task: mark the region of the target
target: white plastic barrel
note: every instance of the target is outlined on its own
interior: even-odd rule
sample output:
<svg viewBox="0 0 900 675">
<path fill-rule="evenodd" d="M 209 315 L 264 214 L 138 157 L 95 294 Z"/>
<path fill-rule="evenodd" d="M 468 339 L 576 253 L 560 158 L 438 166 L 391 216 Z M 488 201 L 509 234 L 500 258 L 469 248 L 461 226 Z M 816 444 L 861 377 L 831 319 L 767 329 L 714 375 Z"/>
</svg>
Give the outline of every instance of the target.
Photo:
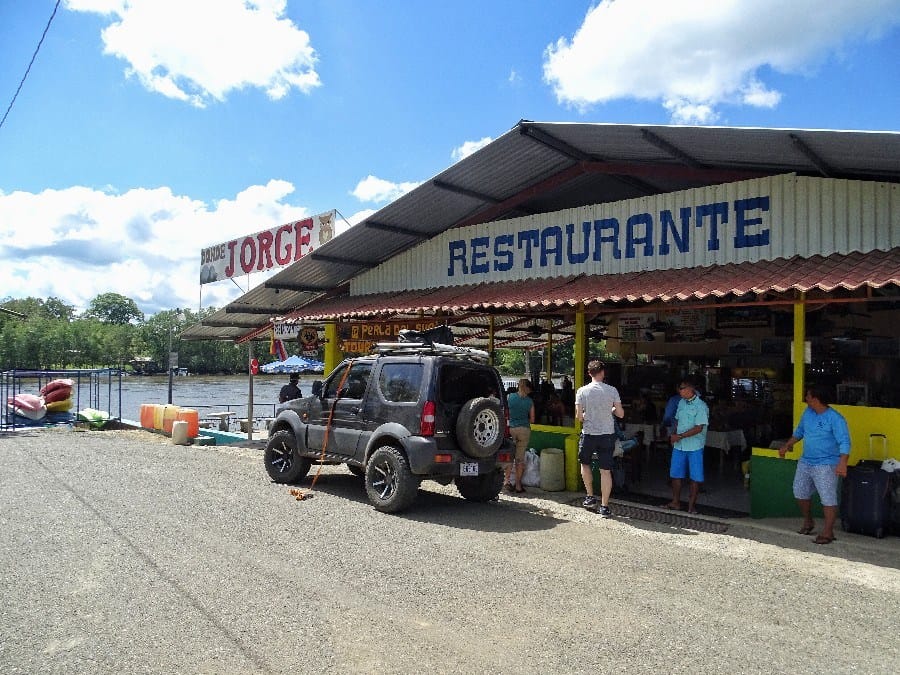
<svg viewBox="0 0 900 675">
<path fill-rule="evenodd" d="M 564 450 L 557 448 L 544 448 L 540 454 L 540 488 L 547 491 L 561 491 L 565 489 Z"/>
<path fill-rule="evenodd" d="M 188 445 L 188 422 L 183 420 L 177 420 L 172 423 L 172 432 L 171 436 L 173 444 L 180 445 Z"/>
</svg>

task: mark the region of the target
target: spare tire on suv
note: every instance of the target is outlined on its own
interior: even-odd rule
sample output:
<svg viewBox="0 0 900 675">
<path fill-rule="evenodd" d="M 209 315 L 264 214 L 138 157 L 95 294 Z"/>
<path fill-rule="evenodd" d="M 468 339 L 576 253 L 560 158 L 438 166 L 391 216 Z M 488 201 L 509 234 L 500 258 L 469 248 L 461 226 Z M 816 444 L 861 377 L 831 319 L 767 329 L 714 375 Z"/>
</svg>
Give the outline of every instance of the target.
<svg viewBox="0 0 900 675">
<path fill-rule="evenodd" d="M 505 419 L 500 401 L 491 397 L 480 397 L 471 399 L 465 403 L 459 411 L 455 427 L 458 444 L 464 453 L 471 457 L 481 459 L 491 457 L 500 448 L 505 436 Z"/>
</svg>

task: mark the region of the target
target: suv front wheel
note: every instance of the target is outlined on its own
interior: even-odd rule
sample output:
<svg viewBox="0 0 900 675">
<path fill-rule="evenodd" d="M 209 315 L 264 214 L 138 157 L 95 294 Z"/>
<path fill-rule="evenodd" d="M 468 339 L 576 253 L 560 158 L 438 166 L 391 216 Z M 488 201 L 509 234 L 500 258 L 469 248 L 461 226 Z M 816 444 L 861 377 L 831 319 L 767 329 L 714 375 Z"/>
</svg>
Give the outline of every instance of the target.
<svg viewBox="0 0 900 675">
<path fill-rule="evenodd" d="M 367 462 L 365 474 L 365 485 L 368 497 L 377 510 L 387 513 L 398 512 L 408 507 L 415 499 L 421 479 L 411 473 L 407 459 L 395 446 L 382 446 L 375 450 Z"/>
<path fill-rule="evenodd" d="M 264 454 L 264 461 L 265 467 L 272 480 L 278 483 L 292 483 L 302 480 L 310 470 L 311 464 L 309 459 L 299 456 L 297 450 L 297 442 L 293 433 L 289 430 L 280 430 L 269 439 Z"/>
<path fill-rule="evenodd" d="M 458 477 L 455 479 L 457 488 L 461 495 L 466 499 L 470 501 L 481 502 L 486 502 L 495 499 L 502 489 L 503 477 L 503 472 L 497 469 L 488 473 L 477 476 L 467 477 Z"/>
</svg>

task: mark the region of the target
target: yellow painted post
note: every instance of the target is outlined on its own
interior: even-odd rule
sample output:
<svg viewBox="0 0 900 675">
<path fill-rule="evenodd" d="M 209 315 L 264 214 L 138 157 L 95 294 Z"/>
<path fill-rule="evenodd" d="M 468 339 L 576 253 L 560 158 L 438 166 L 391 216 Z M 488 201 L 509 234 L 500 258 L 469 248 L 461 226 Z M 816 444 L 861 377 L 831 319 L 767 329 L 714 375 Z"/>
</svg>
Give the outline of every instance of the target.
<svg viewBox="0 0 900 675">
<path fill-rule="evenodd" d="M 327 374 L 336 368 L 342 359 L 343 355 L 340 346 L 340 340 L 337 322 L 332 321 L 325 324 L 325 340 L 324 363 L 324 373 Z"/>
<path fill-rule="evenodd" d="M 494 315 L 489 316 L 488 335 L 488 345 L 489 363 L 494 366 L 494 336 L 495 326 Z"/>
<path fill-rule="evenodd" d="M 587 341 L 585 319 L 585 313 L 583 305 L 579 305 L 575 317 L 575 340 L 573 353 L 575 365 L 574 382 L 575 391 L 585 384 L 585 378 L 587 359 Z M 580 434 L 581 428 L 581 422 L 575 419 L 575 428 Z"/>
<path fill-rule="evenodd" d="M 793 374 L 793 425 L 792 429 L 796 427 L 805 407 L 804 397 L 805 389 L 805 303 L 805 294 L 801 294 L 800 301 L 794 304 L 793 325 L 793 351 L 794 355 Z"/>
<path fill-rule="evenodd" d="M 575 364 L 574 385 L 576 389 L 584 385 L 587 359 L 587 345 L 585 325 L 585 313 L 582 305 L 576 310 L 575 321 L 575 332 L 574 351 L 573 355 Z"/>
<path fill-rule="evenodd" d="M 546 347 L 547 352 L 546 375 L 547 382 L 552 382 L 552 345 L 553 347 L 552 319 L 548 319 L 548 335 Z"/>
</svg>

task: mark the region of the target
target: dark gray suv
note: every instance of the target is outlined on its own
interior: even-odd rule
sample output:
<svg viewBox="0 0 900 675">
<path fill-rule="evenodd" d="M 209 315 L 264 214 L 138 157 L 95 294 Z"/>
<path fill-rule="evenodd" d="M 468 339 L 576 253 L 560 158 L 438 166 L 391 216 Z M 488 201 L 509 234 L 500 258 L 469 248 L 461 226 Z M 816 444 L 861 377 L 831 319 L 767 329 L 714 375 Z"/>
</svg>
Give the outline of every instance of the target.
<svg viewBox="0 0 900 675">
<path fill-rule="evenodd" d="M 503 484 L 500 463 L 510 461 L 515 453 L 509 436 L 505 393 L 498 372 L 488 364 L 486 352 L 438 344 L 401 342 L 379 344 L 375 354 L 343 361 L 323 382 L 315 382 L 312 396 L 283 403 L 272 426 L 264 457 L 266 471 L 275 482 L 288 483 L 304 479 L 314 462 L 345 463 L 352 472 L 364 478 L 367 495 L 377 510 L 396 513 L 413 503 L 421 480 L 430 479 L 447 485 L 454 480 L 461 495 L 472 501 L 486 501 L 496 498 Z"/>
</svg>

